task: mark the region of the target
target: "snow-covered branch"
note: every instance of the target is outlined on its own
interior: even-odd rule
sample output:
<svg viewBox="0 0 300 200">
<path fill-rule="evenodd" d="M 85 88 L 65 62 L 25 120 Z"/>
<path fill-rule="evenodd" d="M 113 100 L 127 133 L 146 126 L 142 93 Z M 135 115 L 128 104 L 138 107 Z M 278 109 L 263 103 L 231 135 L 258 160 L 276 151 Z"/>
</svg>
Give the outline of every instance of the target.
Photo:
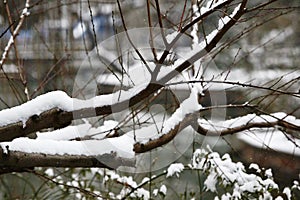
<svg viewBox="0 0 300 200">
<path fill-rule="evenodd" d="M 17 138 L 10 142 L 4 142 L 0 143 L 1 148 L 0 157 L 0 167 L 5 171 L 10 170 L 17 170 L 14 168 L 22 169 L 40 166 L 41 167 L 49 167 L 53 166 L 60 167 L 92 167 L 115 168 L 122 166 L 132 166 L 135 164 L 134 157 L 134 152 L 132 151 L 133 141 L 132 137 L 125 136 L 117 138 L 110 138 L 102 140 L 99 135 L 93 136 L 96 133 L 101 132 L 105 133 L 107 129 L 111 129 L 114 123 L 105 123 L 103 126 L 96 129 L 87 124 L 75 126 L 69 126 L 65 128 L 48 132 L 39 132 L 36 139 L 32 139 L 24 137 Z M 90 139 L 80 140 L 85 137 Z"/>
<path fill-rule="evenodd" d="M 203 7 L 201 10 L 200 16 L 198 16 L 180 30 L 180 32 L 175 32 L 166 36 L 166 39 L 169 43 L 163 53 L 159 59 L 158 63 L 161 64 L 164 63 L 165 60 L 169 54 L 171 50 L 181 37 L 181 36 L 187 32 L 187 30 L 194 26 L 196 24 L 200 22 L 213 13 L 225 6 L 231 3 L 234 0 L 223 0 L 221 1 L 216 1 L 218 2 L 210 1 L 208 2 L 206 7 Z M 154 71 L 153 72 L 153 77 L 154 81 L 157 78 L 158 72 L 160 68 L 160 65 L 157 65 Z M 189 66 L 193 63 L 189 63 L 189 64 L 188 67 Z M 187 66 L 184 66 L 184 68 L 187 68 Z M 211 50 L 207 51 L 210 52 L 210 51 Z M 246 0 L 245 3 L 246 5 Z"/>
<path fill-rule="evenodd" d="M 40 96 L 19 106 L 0 111 L 0 141 L 8 141 L 18 137 L 25 136 L 33 132 L 48 128 L 62 128 L 70 125 L 73 119 L 78 119 L 109 114 L 113 112 L 119 112 L 139 102 L 163 86 L 152 84 L 146 84 L 135 87 L 127 91 L 120 91 L 110 94 L 97 96 L 91 99 L 86 100 L 82 100 L 69 97 L 66 93 L 59 91 L 50 92 Z"/>
<path fill-rule="evenodd" d="M 198 103 L 198 92 L 196 88 L 192 88 L 192 90 L 190 96 L 184 101 L 183 101 L 170 118 L 169 117 L 163 125 L 163 128 L 161 132 L 155 137 L 147 138 L 142 141 L 138 141 L 134 146 L 134 149 L 135 153 L 141 153 L 149 151 L 153 149 L 164 145 L 171 141 L 179 132 L 191 124 L 190 115 L 195 112 L 199 110 L 202 106 Z"/>
<path fill-rule="evenodd" d="M 233 134 L 254 128 L 272 128 L 270 127 L 277 128 L 282 127 L 283 129 L 296 131 L 300 131 L 300 119 L 294 118 L 296 117 L 282 113 L 276 113 L 268 115 L 264 115 L 248 114 L 248 115 L 232 119 L 220 122 L 214 122 L 202 119 L 198 120 L 197 132 L 203 135 L 216 135 L 214 136 Z"/>
</svg>

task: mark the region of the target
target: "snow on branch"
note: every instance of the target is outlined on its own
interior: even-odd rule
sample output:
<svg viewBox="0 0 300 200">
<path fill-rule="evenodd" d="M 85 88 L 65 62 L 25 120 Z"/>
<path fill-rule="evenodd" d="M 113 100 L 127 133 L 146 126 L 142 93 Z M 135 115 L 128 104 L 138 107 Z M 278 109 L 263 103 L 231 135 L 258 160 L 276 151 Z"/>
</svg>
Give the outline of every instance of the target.
<svg viewBox="0 0 300 200">
<path fill-rule="evenodd" d="M 71 112 L 75 112 L 82 109 L 90 108 L 94 108 L 106 106 L 111 106 L 119 102 L 128 100 L 142 90 L 146 88 L 147 84 L 142 84 L 127 91 L 118 91 L 114 93 L 110 94 L 102 95 L 91 98 L 92 99 L 83 100 L 69 97 L 65 92 L 61 91 L 53 91 L 39 96 L 34 99 L 23 104 L 22 105 L 0 111 L 0 126 L 3 126 L 21 121 L 25 129 L 26 126 L 26 122 L 30 117 L 35 115 L 39 115 L 44 112 L 52 109 L 57 108 L 63 111 Z"/>
<path fill-rule="evenodd" d="M 216 135 L 214 136 L 232 134 L 246 130 L 250 130 L 252 128 L 258 128 L 281 127 L 292 130 L 300 130 L 300 119 L 296 119 L 295 117 L 282 112 L 275 113 L 268 115 L 264 115 L 248 114 L 248 115 L 224 121 L 216 122 L 211 121 L 202 119 L 198 119 L 198 127 L 197 131 L 201 134 L 206 135 Z"/>
<path fill-rule="evenodd" d="M 38 132 L 36 140 L 25 137 L 17 138 L 9 142 L 1 142 L 0 145 L 1 149 L 0 154 L 0 165 L 3 169 L 17 166 L 21 169 L 40 166 L 41 167 L 49 167 L 53 166 L 60 167 L 95 167 L 116 168 L 120 166 L 134 166 L 134 156 L 135 154 L 132 149 L 134 142 L 133 138 L 126 135 L 120 137 L 103 139 L 109 129 L 110 130 L 117 124 L 112 121 L 107 121 L 104 125 L 97 128 L 92 128 L 90 124 L 84 124 L 76 126 L 69 126 L 65 128 L 48 132 Z M 99 136 L 100 133 L 102 133 L 102 137 Z"/>
<path fill-rule="evenodd" d="M 150 126 L 131 131 L 118 137 L 108 138 L 106 136 L 108 130 L 111 130 L 116 127 L 117 122 L 112 121 L 109 124 L 107 120 L 102 127 L 97 128 L 92 128 L 90 124 L 85 124 L 74 126 L 69 126 L 65 128 L 48 132 L 37 132 L 37 139 L 33 139 L 22 137 L 17 138 L 9 142 L 4 142 L 0 143 L 2 150 L 2 157 L 9 157 L 12 155 L 19 155 L 16 153 L 27 153 L 28 157 L 40 154 L 40 155 L 55 156 L 84 156 L 89 157 L 94 156 L 98 157 L 111 155 L 119 159 L 134 159 L 135 153 L 138 152 L 136 147 L 137 143 L 149 150 L 165 144 L 176 136 L 178 127 L 185 116 L 200 109 L 202 107 L 198 103 L 198 90 L 193 87 L 190 97 L 186 99 L 174 113 L 162 126 L 162 133 L 156 133 L 155 125 Z M 60 108 L 69 109 L 67 100 L 72 99 L 65 94 L 61 95 L 58 91 L 59 96 L 55 97 L 63 96 L 58 101 L 58 103 L 62 100 L 67 104 L 54 104 L 60 106 Z M 159 141 L 149 148 L 148 141 Z M 162 140 L 165 136 L 169 140 Z M 50 99 L 50 96 L 45 99 Z M 55 102 L 54 100 L 49 102 Z M 41 98 L 46 98 L 42 96 Z"/>
<path fill-rule="evenodd" d="M 195 25 L 206 17 L 214 12 L 219 9 L 226 5 L 227 5 L 233 1 L 234 0 L 228 0 L 216 1 L 210 0 L 212 1 L 207 2 L 207 5 L 202 7 L 201 8 L 199 13 L 198 9 L 196 5 L 193 5 L 193 8 L 192 8 L 195 15 L 193 18 L 192 22 L 182 28 L 180 32 L 174 32 L 166 36 L 168 43 L 170 43 L 171 45 L 169 46 L 173 46 L 172 44 L 173 44 L 176 43 L 181 36 L 181 34 L 188 30 L 191 27 L 193 27 L 193 32 L 195 29 Z"/>
<path fill-rule="evenodd" d="M 229 120 L 221 121 L 211 121 L 201 118 L 197 120 L 198 117 L 202 110 L 206 110 L 205 108 L 201 108 L 198 110 L 190 110 L 181 115 L 182 118 L 176 122 L 170 119 L 175 119 L 175 114 L 180 108 L 169 118 L 169 122 L 173 128 L 164 129 L 169 130 L 160 135 L 147 141 L 148 140 L 140 141 L 134 145 L 134 151 L 137 153 L 142 153 L 161 146 L 167 143 L 173 139 L 179 132 L 188 126 L 192 126 L 198 133 L 202 135 L 217 136 L 222 136 L 230 134 L 234 134 L 242 132 L 241 135 L 245 133 L 242 131 L 250 131 L 254 129 L 260 129 L 265 130 L 269 128 L 280 129 L 284 132 L 296 131 L 300 131 L 300 119 L 296 119 L 294 116 L 288 115 L 284 113 L 276 113 L 268 115 L 264 115 L 248 114 L 248 115 Z M 285 141 L 284 145 L 288 145 L 290 146 L 289 150 L 281 150 L 285 152 L 288 151 L 288 153 L 295 152 L 295 147 L 300 155 L 300 141 L 293 136 L 289 137 L 285 134 L 282 133 L 280 137 L 281 141 Z M 261 139 L 259 144 L 254 144 L 258 146 L 262 144 L 263 139 Z"/>
<path fill-rule="evenodd" d="M 114 111 L 116 112 L 121 111 L 138 102 L 156 90 L 155 86 L 145 83 L 132 88 L 126 91 L 122 90 L 111 94 L 97 96 L 87 100 L 82 100 L 69 97 L 65 92 L 57 91 L 50 92 L 39 96 L 34 99 L 23 104 L 12 108 L 6 109 L 0 111 L 0 141 L 6 141 L 11 140 L 17 137 L 24 136 L 33 132 L 41 130 L 45 128 L 62 128 L 68 125 L 75 119 L 110 114 Z"/>
<path fill-rule="evenodd" d="M 223 136 L 224 135 L 239 133 L 238 138 L 253 146 L 260 148 L 266 148 L 294 155 L 300 155 L 300 140 L 292 134 L 300 131 L 300 119 L 295 118 L 295 117 L 282 112 L 267 115 L 263 115 L 249 114 L 245 116 L 240 117 L 229 120 L 216 122 L 206 120 L 202 119 L 198 119 L 198 124 L 197 128 L 195 128 L 197 132 L 203 135 Z"/>
<path fill-rule="evenodd" d="M 1 111 L 0 112 L 0 141 L 8 141 L 18 137 L 25 136 L 33 132 L 46 128 L 61 128 L 68 125 L 75 119 L 103 115 L 121 111 L 139 102 L 155 92 L 171 79 L 175 77 L 180 72 L 189 67 L 191 63 L 192 63 L 199 59 L 208 52 L 215 47 L 216 43 L 220 40 L 230 27 L 234 25 L 238 19 L 244 12 L 244 8 L 247 1 L 244 0 L 234 12 L 234 16 L 228 20 L 222 20 L 228 22 L 221 24 L 217 33 L 210 43 L 206 46 L 205 50 L 202 50 L 194 55 L 189 59 L 181 63 L 175 65 L 175 70 L 169 73 L 159 80 L 159 84 L 153 83 L 143 85 L 137 88 L 135 87 L 127 91 L 120 91 L 113 94 L 99 96 L 89 100 L 82 100 L 72 99 L 61 92 L 56 92 L 50 93 L 45 96 L 37 97 L 36 99 L 14 108 Z M 213 10 L 231 1 L 221 1 L 223 2 L 212 8 Z M 119 96 L 120 93 L 122 98 L 114 98 Z M 211 13 L 214 11 L 206 11 Z"/>
</svg>

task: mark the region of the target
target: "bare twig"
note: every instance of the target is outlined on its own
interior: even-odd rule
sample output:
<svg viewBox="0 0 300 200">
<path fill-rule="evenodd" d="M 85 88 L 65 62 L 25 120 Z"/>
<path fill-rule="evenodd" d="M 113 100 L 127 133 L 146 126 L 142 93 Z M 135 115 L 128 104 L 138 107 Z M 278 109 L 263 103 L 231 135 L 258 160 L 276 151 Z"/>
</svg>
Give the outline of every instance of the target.
<svg viewBox="0 0 300 200">
<path fill-rule="evenodd" d="M 17 21 L 13 20 L 11 24 L 1 33 L 0 38 L 2 38 L 11 28 L 15 23 Z"/>
<path fill-rule="evenodd" d="M 156 10 L 159 24 L 160 28 L 161 35 L 165 46 L 168 46 L 168 43 L 165 36 L 163 25 L 161 16 L 160 12 L 160 8 L 158 0 L 155 0 L 156 6 Z"/>
<path fill-rule="evenodd" d="M 187 2 L 187 0 L 185 0 L 184 6 L 183 9 L 181 16 L 179 25 L 178 30 L 179 31 L 181 31 L 183 22 L 183 18 L 185 13 Z"/>
<path fill-rule="evenodd" d="M 152 22 L 151 18 L 150 5 L 150 0 L 147 0 L 147 11 L 148 19 L 149 29 L 150 37 L 149 39 L 150 45 L 155 62 L 156 60 L 157 62 L 157 55 L 156 48 L 154 46 L 154 37 L 152 29 Z"/>
<path fill-rule="evenodd" d="M 125 33 L 128 40 L 131 45 L 134 49 L 137 54 L 147 69 L 150 74 L 152 74 L 152 71 L 148 65 L 146 61 L 140 52 L 136 47 L 132 40 L 131 39 L 131 38 L 128 32 L 124 18 L 124 17 L 120 3 L 120 2 L 121 1 L 117 0 L 118 8 L 119 9 L 122 22 Z"/>
</svg>

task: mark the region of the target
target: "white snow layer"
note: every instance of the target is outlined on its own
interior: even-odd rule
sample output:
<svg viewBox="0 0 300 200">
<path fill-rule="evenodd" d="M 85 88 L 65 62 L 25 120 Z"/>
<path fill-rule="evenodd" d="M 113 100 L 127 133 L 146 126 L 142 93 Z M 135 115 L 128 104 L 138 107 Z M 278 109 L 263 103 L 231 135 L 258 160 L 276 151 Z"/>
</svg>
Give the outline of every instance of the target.
<svg viewBox="0 0 300 200">
<path fill-rule="evenodd" d="M 300 126 L 300 119 L 296 119 L 296 117 L 287 114 L 283 112 L 278 112 L 268 115 L 262 115 L 250 114 L 240 117 L 234 118 L 229 120 L 221 121 L 215 121 L 213 122 L 202 118 L 198 120 L 198 122 L 202 127 L 206 129 L 211 130 L 214 132 L 218 132 L 232 128 L 249 124 L 250 123 L 263 123 L 263 122 L 267 123 L 271 123 L 282 120 L 292 124 L 296 126 Z"/>
<path fill-rule="evenodd" d="M 244 132 L 237 134 L 238 138 L 246 143 L 258 148 L 269 149 L 271 149 L 275 151 L 285 153 L 287 154 L 300 156 L 300 139 L 298 139 L 281 131 L 277 130 L 269 130 L 271 129 L 263 131 L 258 130 L 254 131 L 248 133 Z"/>
<path fill-rule="evenodd" d="M 236 15 L 240 8 L 241 4 L 238 4 L 230 15 L 219 19 L 218 26 L 218 27 L 209 34 L 198 44 L 193 44 L 193 49 L 189 52 L 185 53 L 184 58 L 185 59 L 179 58 L 179 59 L 175 61 L 173 68 L 177 68 L 176 67 L 181 65 L 182 63 L 191 58 L 205 48 L 215 37 L 222 28 Z M 207 4 L 207 7 L 202 7 L 200 10 L 200 14 L 202 14 L 209 11 L 209 10 L 213 9 L 220 4 L 226 2 L 226 0 L 222 0 L 224 1 L 218 1 L 217 3 L 211 4 Z M 214 6 L 209 6 L 212 5 Z"/>
<path fill-rule="evenodd" d="M 161 186 L 159 191 L 163 194 L 166 195 L 167 191 L 167 187 L 164 185 Z"/>
<path fill-rule="evenodd" d="M 119 156 L 125 158 L 133 158 L 134 156 L 133 147 L 134 141 L 133 137 L 131 137 L 125 135 L 115 138 L 108 138 L 101 140 L 85 140 L 79 141 L 44 139 L 39 138 L 35 139 L 25 138 L 17 138 L 10 142 L 4 142 L 0 143 L 1 148 L 3 149 L 4 153 L 8 153 L 8 151 L 18 151 L 30 153 L 42 153 L 52 155 L 80 155 L 93 156 L 106 154 L 115 153 Z M 63 134 L 65 135 L 69 134 L 70 129 L 65 129 L 66 132 Z"/>
</svg>

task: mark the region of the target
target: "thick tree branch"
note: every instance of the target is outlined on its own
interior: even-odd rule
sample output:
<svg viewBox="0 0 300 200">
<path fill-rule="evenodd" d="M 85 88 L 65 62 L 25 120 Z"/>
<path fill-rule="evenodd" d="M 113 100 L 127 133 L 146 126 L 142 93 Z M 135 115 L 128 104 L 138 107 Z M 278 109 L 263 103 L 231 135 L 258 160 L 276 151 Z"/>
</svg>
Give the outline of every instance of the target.
<svg viewBox="0 0 300 200">
<path fill-rule="evenodd" d="M 5 173 L 16 171 L 21 171 L 28 168 L 39 167 L 98 167 L 111 169 L 115 169 L 120 166 L 135 166 L 135 161 L 132 159 L 121 158 L 112 153 L 110 154 L 105 154 L 97 156 L 75 155 L 49 155 L 37 153 L 28 153 L 16 151 L 8 151 L 8 153 L 4 153 L 1 149 L 0 156 L 0 174 Z"/>
</svg>

